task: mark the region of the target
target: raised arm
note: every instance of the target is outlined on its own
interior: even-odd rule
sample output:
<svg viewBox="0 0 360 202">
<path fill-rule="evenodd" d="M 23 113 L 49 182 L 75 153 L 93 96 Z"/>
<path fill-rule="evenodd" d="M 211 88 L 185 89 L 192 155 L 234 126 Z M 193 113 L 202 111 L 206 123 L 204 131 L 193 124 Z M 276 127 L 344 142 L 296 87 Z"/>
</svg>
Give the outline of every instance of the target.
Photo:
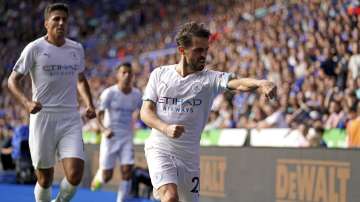
<svg viewBox="0 0 360 202">
<path fill-rule="evenodd" d="M 258 89 L 260 93 L 265 95 L 267 98 L 271 99 L 276 97 L 277 95 L 277 89 L 274 83 L 266 80 L 261 80 L 250 78 L 237 78 L 239 79 L 234 79 L 229 81 L 227 85 L 228 88 L 232 90 L 243 91 L 253 91 Z"/>
<path fill-rule="evenodd" d="M 95 107 L 94 107 L 91 94 L 89 85 L 85 76 L 82 72 L 78 76 L 78 78 L 77 87 L 81 97 L 85 103 L 86 107 L 86 116 L 91 119 L 96 117 Z"/>
<path fill-rule="evenodd" d="M 140 113 L 141 119 L 150 127 L 156 129 L 166 135 L 172 138 L 176 138 L 180 137 L 185 130 L 184 126 L 182 125 L 175 125 L 177 124 L 170 125 L 161 120 L 156 113 L 156 104 L 152 101 L 143 101 L 143 102 Z"/>
<path fill-rule="evenodd" d="M 22 74 L 15 71 L 12 71 L 8 80 L 8 86 L 9 90 L 11 93 L 20 104 L 30 113 L 34 114 L 41 110 L 42 108 L 42 106 L 40 102 L 34 101 L 29 100 L 26 96 L 21 90 L 19 86 L 20 81 L 26 76 Z"/>
</svg>

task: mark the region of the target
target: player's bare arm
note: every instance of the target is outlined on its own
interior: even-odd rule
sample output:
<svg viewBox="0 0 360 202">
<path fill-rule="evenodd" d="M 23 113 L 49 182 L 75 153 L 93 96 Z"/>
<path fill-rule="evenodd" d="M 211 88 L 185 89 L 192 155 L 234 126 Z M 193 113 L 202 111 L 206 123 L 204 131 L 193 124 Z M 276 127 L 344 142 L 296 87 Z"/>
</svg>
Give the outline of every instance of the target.
<svg viewBox="0 0 360 202">
<path fill-rule="evenodd" d="M 21 103 L 25 108 L 28 112 L 34 114 L 38 112 L 42 109 L 42 106 L 40 102 L 34 101 L 29 100 L 25 95 L 20 89 L 19 84 L 21 80 L 26 76 L 15 71 L 13 71 L 10 76 L 8 80 L 8 87 L 10 91 L 19 103 Z"/>
<path fill-rule="evenodd" d="M 172 138 L 177 138 L 181 136 L 185 131 L 185 129 L 183 125 L 172 124 L 168 124 L 163 121 L 157 116 L 156 111 L 156 105 L 154 102 L 150 101 L 143 101 L 143 104 L 140 112 L 140 116 L 141 118 L 149 127 L 154 128 L 160 131 L 168 136 Z"/>
<path fill-rule="evenodd" d="M 96 115 L 97 122 L 99 126 L 101 131 L 102 131 L 102 135 L 103 135 L 107 138 L 111 138 L 113 135 L 113 133 L 111 129 L 110 128 L 106 128 L 103 123 L 102 120 L 104 120 L 104 116 L 105 112 L 104 110 L 101 110 L 97 112 L 97 117 Z"/>
<path fill-rule="evenodd" d="M 80 95 L 85 103 L 86 107 L 86 116 L 91 119 L 96 117 L 95 107 L 94 107 L 91 94 L 89 85 L 85 76 L 82 72 L 78 76 L 78 78 L 77 87 L 80 94 Z"/>
<path fill-rule="evenodd" d="M 277 95 L 277 89 L 276 85 L 272 82 L 265 80 L 261 80 L 249 78 L 237 78 L 239 79 L 234 79 L 229 81 L 228 84 L 228 88 L 232 90 L 243 91 L 250 91 L 259 90 L 260 93 L 265 95 L 268 99 L 272 99 L 276 97 Z"/>
</svg>

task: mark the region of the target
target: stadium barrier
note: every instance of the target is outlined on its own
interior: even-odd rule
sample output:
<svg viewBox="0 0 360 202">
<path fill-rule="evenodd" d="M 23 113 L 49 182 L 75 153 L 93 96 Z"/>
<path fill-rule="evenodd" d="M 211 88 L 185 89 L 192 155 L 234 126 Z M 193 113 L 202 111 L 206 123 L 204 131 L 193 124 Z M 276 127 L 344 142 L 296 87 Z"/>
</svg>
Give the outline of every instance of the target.
<svg viewBox="0 0 360 202">
<path fill-rule="evenodd" d="M 200 145 L 203 146 L 241 146 L 248 145 L 246 146 L 277 147 L 298 147 L 296 136 L 293 135 L 295 131 L 288 128 L 270 128 L 268 129 L 215 129 L 204 131 L 201 138 Z M 329 148 L 343 148 L 347 147 L 346 140 L 346 133 L 344 129 L 335 128 L 326 130 L 323 135 L 323 139 L 326 143 Z M 150 130 L 136 130 L 134 138 L 134 145 L 143 145 L 145 141 L 150 135 Z M 100 144 L 100 135 L 98 135 L 93 132 L 84 132 L 84 143 Z"/>
<path fill-rule="evenodd" d="M 360 198 L 360 193 L 357 188 L 360 187 L 360 174 L 356 171 L 360 171 L 360 151 L 355 149 L 332 149 L 310 148 L 303 149 L 293 148 L 245 147 L 218 147 L 210 146 L 201 148 L 201 174 L 200 178 L 201 202 L 208 202 L 317 202 L 357 202 Z M 82 185 L 88 187 L 92 177 L 95 173 L 98 166 L 98 161 L 99 145 L 86 144 L 87 158 L 86 169 Z M 136 165 L 141 166 L 146 166 L 143 149 L 143 145 L 135 145 L 135 152 Z M 109 190 L 116 190 L 121 178 L 119 172 L 115 172 L 115 176 L 105 188 Z M 60 181 L 63 175 L 60 169 L 57 166 L 55 180 Z"/>
</svg>

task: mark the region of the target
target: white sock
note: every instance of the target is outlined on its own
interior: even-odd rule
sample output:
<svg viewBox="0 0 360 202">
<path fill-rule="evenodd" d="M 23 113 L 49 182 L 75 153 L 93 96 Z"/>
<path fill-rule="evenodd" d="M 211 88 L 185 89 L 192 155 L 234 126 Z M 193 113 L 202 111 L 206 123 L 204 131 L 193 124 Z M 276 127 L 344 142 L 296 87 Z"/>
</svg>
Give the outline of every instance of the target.
<svg viewBox="0 0 360 202">
<path fill-rule="evenodd" d="M 98 181 L 102 183 L 100 184 L 105 184 L 105 179 L 104 181 L 103 173 L 101 169 L 98 169 L 98 170 L 95 176 L 96 180 L 98 180 Z"/>
<path fill-rule="evenodd" d="M 72 199 L 75 194 L 77 186 L 70 184 L 66 178 L 67 177 L 64 177 L 60 184 L 60 190 L 55 200 L 55 202 L 68 202 Z"/>
<path fill-rule="evenodd" d="M 51 198 L 51 187 L 47 188 L 46 189 L 42 187 L 37 183 L 36 184 L 34 189 L 34 193 L 36 202 L 50 202 Z"/>
<path fill-rule="evenodd" d="M 124 180 L 120 183 L 118 192 L 117 197 L 117 202 L 124 202 L 124 200 L 128 198 L 131 190 L 130 191 L 131 187 L 131 180 L 127 180 L 127 181 Z"/>
</svg>

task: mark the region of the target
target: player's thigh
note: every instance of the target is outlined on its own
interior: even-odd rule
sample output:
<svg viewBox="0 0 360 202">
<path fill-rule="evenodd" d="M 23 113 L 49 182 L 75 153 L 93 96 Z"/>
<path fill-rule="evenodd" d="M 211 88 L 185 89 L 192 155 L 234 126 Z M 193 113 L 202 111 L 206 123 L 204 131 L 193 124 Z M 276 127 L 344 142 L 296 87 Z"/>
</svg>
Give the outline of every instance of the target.
<svg viewBox="0 0 360 202">
<path fill-rule="evenodd" d="M 119 159 L 119 153 L 121 145 L 121 141 L 113 137 L 109 139 L 110 138 L 103 137 L 100 146 L 99 161 L 99 165 L 100 169 L 105 170 L 107 170 L 114 169 L 114 168 L 116 164 L 116 160 Z"/>
<path fill-rule="evenodd" d="M 133 165 L 134 163 L 134 149 L 132 139 L 128 140 L 127 140 L 123 142 L 122 141 L 121 147 L 119 151 L 120 161 L 121 165 Z"/>
<path fill-rule="evenodd" d="M 164 185 L 172 183 L 177 185 L 178 183 L 177 168 L 174 160 L 175 160 L 173 156 L 165 153 L 161 151 L 154 149 L 146 149 L 145 152 L 147 162 L 149 170 L 151 181 L 155 190 Z"/>
<path fill-rule="evenodd" d="M 199 200 L 200 186 L 200 171 L 198 170 L 194 171 L 190 171 L 188 170 L 184 167 L 179 167 L 178 172 L 178 187 L 179 197 L 180 201 L 189 202 L 198 202 Z"/>
<path fill-rule="evenodd" d="M 178 189 L 179 197 L 180 201 L 193 202 L 197 202 L 199 201 L 200 191 L 200 169 L 193 170 L 189 170 L 185 165 L 183 161 L 184 160 L 177 159 L 176 163 L 178 168 Z"/>
<path fill-rule="evenodd" d="M 39 113 L 30 115 L 29 134 L 29 145 L 32 161 L 34 168 L 44 169 L 53 167 L 55 164 L 55 158 L 57 142 L 55 136 L 56 138 L 56 132 L 55 128 L 57 123 L 56 118 L 49 113 L 42 112 L 40 111 Z"/>
<path fill-rule="evenodd" d="M 82 124 L 81 120 L 80 115 L 77 111 L 73 113 L 65 114 L 61 115 L 63 116 L 58 126 L 59 130 L 58 141 L 58 153 L 59 157 L 61 160 L 65 158 L 72 158 L 85 159 L 85 150 L 83 141 L 82 136 Z"/>
</svg>

